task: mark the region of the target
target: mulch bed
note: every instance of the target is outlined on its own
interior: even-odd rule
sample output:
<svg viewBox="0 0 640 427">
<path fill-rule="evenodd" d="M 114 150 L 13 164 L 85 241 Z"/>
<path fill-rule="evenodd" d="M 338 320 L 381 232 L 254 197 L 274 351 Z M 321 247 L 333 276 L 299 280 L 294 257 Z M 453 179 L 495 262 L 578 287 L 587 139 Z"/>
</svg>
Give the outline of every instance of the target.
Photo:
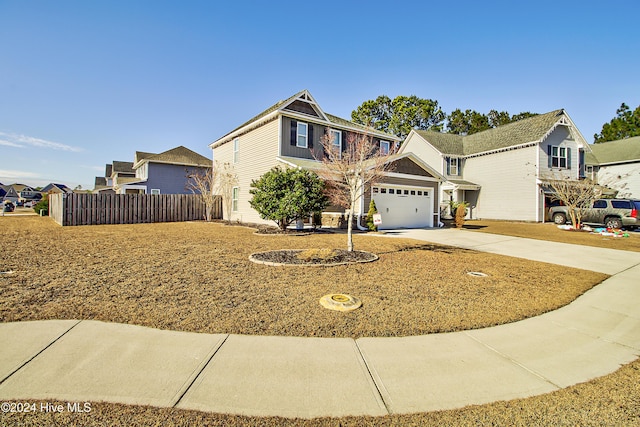
<svg viewBox="0 0 640 427">
<path fill-rule="evenodd" d="M 279 250 L 256 253 L 251 255 L 251 260 L 274 265 L 323 266 L 367 262 L 373 261 L 379 259 L 376 255 L 369 252 L 361 251 L 349 251 L 341 249 L 331 249 L 329 254 L 318 253 L 307 253 L 310 251 L 301 249 L 299 250 Z"/>
</svg>

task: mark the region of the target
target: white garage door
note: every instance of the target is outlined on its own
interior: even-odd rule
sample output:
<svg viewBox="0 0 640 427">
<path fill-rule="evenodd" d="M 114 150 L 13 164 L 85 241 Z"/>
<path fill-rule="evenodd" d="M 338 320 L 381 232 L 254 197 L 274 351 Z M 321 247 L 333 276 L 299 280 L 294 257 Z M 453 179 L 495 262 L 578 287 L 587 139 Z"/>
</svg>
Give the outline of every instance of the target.
<svg viewBox="0 0 640 427">
<path fill-rule="evenodd" d="M 433 227 L 433 189 L 427 189 L 418 187 L 396 186 L 376 186 L 372 188 L 372 196 L 376 204 L 377 210 L 381 214 L 382 222 L 378 229 L 411 228 Z"/>
</svg>

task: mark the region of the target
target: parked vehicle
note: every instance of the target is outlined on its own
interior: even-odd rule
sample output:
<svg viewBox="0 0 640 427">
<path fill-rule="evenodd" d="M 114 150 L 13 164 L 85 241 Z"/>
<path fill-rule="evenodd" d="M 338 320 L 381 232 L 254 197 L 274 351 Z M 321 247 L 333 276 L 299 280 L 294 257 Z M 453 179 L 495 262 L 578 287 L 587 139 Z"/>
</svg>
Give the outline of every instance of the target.
<svg viewBox="0 0 640 427">
<path fill-rule="evenodd" d="M 594 202 L 592 207 L 584 212 L 582 218 L 582 223 L 598 224 L 602 224 L 608 227 L 617 229 L 625 227 L 632 228 L 640 227 L 640 200 L 626 199 L 599 199 Z M 565 224 L 569 218 L 568 210 L 567 206 L 553 206 L 548 209 L 547 219 L 557 224 Z"/>
<path fill-rule="evenodd" d="M 6 201 L 5 203 L 4 201 L 3 212 L 13 212 L 15 209 L 15 205 L 10 201 Z"/>
</svg>

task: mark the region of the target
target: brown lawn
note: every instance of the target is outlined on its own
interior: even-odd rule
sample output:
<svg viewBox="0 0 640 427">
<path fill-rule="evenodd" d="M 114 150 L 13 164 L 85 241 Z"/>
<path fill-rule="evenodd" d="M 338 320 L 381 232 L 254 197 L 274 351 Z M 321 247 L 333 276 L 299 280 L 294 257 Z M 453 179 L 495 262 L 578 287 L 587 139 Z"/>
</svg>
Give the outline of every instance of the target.
<svg viewBox="0 0 640 427">
<path fill-rule="evenodd" d="M 14 270 L 13 274 L 0 276 L 0 321 L 58 318 L 96 319 L 187 331 L 277 334 L 309 336 L 390 336 L 474 328 L 524 318 L 564 305 L 603 279 L 604 275 L 463 250 L 429 245 L 414 241 L 355 236 L 356 249 L 372 251 L 380 255 L 380 260 L 369 264 L 334 267 L 271 267 L 247 261 L 251 252 L 286 248 L 343 247 L 345 235 L 284 236 L 280 237 L 255 236 L 252 229 L 200 223 L 61 228 L 45 217 L 0 218 L 0 271 Z M 408 415 L 304 420 L 247 417 L 148 407 L 93 403 L 90 414 L 48 413 L 0 414 L 0 426 L 59 426 L 141 426 L 152 425 L 175 426 L 210 425 L 312 426 L 537 425 L 640 425 L 640 361 L 636 361 L 607 376 L 541 396 L 446 411 Z M 352 313 L 331 312 L 320 307 L 317 299 L 329 292 L 346 292 L 362 298 L 364 306 Z M 489 273 L 489 278 L 474 278 L 467 275 L 468 270 Z"/>
<path fill-rule="evenodd" d="M 589 246 L 640 252 L 640 232 L 628 232 L 629 237 L 625 238 L 621 238 L 607 237 L 585 232 L 579 232 L 560 230 L 555 224 L 549 223 L 538 223 L 516 222 L 481 220 L 470 220 L 465 223 L 465 229 L 474 231 L 528 238 Z"/>
<path fill-rule="evenodd" d="M 337 233 L 302 236 L 259 236 L 250 228 L 201 222 L 187 223 L 60 227 L 47 217 L 2 218 L 0 271 L 13 270 L 13 274 L 1 276 L 0 321 L 46 319 L 91 319 L 194 332 L 333 337 L 401 336 L 470 329 L 510 322 L 540 314 L 567 304 L 604 279 L 606 275 L 508 257 L 428 244 L 404 239 L 385 239 L 360 235 L 354 236 L 356 249 L 377 253 L 381 259 L 372 263 L 324 267 L 276 267 L 253 263 L 248 259 L 251 253 L 276 249 L 339 248 L 346 244 L 346 237 Z M 346 293 L 362 299 L 363 307 L 350 313 L 330 311 L 320 306 L 319 299 L 328 293 Z M 469 271 L 483 272 L 489 276 L 481 278 L 468 276 Z"/>
</svg>

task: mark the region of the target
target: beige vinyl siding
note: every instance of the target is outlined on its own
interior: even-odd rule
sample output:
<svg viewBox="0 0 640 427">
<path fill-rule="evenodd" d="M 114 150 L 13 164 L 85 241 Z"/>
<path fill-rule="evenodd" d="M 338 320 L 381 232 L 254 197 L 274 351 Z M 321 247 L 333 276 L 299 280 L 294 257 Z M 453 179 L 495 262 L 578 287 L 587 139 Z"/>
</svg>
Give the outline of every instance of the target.
<svg viewBox="0 0 640 427">
<path fill-rule="evenodd" d="M 413 132 L 406 141 L 402 151 L 404 153 L 412 152 L 419 158 L 438 172 L 444 175 L 447 170 L 443 170 L 443 159 L 441 153 L 429 144 L 420 136 L 414 133 Z"/>
<path fill-rule="evenodd" d="M 234 166 L 238 179 L 239 194 L 238 203 L 238 211 L 232 213 L 231 220 L 249 223 L 261 223 L 274 224 L 273 222 L 261 219 L 259 215 L 249 204 L 251 196 L 249 192 L 251 181 L 258 178 L 277 164 L 276 159 L 278 155 L 278 128 L 279 120 L 274 120 L 250 132 L 239 137 L 239 144 L 238 161 Z M 233 140 L 214 149 L 214 160 L 233 164 Z"/>
<path fill-rule="evenodd" d="M 506 151 L 483 156 L 473 157 L 466 160 L 464 179 L 481 185 L 478 202 L 474 211 L 474 218 L 512 220 L 537 221 L 536 214 L 538 210 L 539 190 L 536 180 L 536 161 L 539 148 L 534 146 Z"/>
</svg>

